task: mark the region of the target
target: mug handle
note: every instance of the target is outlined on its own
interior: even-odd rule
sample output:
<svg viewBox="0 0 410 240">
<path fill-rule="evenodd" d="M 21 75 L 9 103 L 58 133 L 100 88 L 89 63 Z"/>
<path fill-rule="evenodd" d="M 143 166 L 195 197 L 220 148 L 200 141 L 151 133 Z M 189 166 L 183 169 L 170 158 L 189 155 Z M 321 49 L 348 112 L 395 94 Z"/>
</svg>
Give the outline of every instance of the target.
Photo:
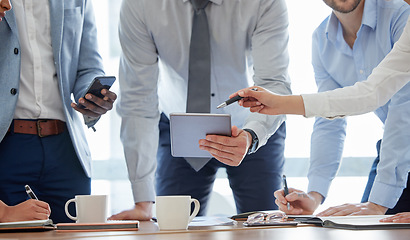
<svg viewBox="0 0 410 240">
<path fill-rule="evenodd" d="M 191 198 L 191 205 L 193 202 L 195 206 L 193 212 L 190 216 L 188 220 L 188 222 L 189 224 L 198 213 L 200 208 L 200 204 L 198 200 L 193 198 Z"/>
<path fill-rule="evenodd" d="M 75 217 L 71 216 L 69 212 L 68 211 L 68 206 L 71 202 L 75 202 L 75 199 L 71 199 L 67 201 L 65 205 L 65 212 L 68 218 L 70 218 L 72 220 L 77 221 L 78 219 L 78 217 Z"/>
</svg>

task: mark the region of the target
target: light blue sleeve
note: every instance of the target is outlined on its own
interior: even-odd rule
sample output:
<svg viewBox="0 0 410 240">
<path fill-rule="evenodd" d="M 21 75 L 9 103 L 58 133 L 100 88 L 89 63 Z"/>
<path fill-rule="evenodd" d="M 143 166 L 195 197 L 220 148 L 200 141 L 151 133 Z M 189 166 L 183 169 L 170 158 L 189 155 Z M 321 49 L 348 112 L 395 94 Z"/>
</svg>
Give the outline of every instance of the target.
<svg viewBox="0 0 410 240">
<path fill-rule="evenodd" d="M 98 50 L 97 39 L 97 30 L 95 22 L 95 17 L 92 2 L 93 1 L 87 0 L 84 3 L 84 8 L 83 19 L 79 18 L 75 21 L 83 21 L 81 34 L 76 35 L 75 39 L 64 39 L 64 42 L 73 42 L 72 45 L 67 44 L 67 46 L 72 46 L 72 48 L 63 48 L 62 51 L 64 56 L 71 56 L 71 59 L 63 59 L 61 64 L 76 64 L 77 66 L 76 79 L 73 91 L 74 96 L 76 101 L 85 94 L 85 92 L 88 86 L 96 76 L 101 76 L 105 74 L 103 70 L 103 62 Z M 67 22 L 71 19 L 65 19 L 64 26 L 65 30 L 69 27 L 76 31 L 80 27 L 79 25 L 69 26 L 76 23 L 71 22 Z M 63 65 L 62 69 L 71 69 L 68 67 Z M 75 52 L 79 52 L 79 55 L 75 56 Z M 66 75 L 71 73 L 62 73 Z"/>
<path fill-rule="evenodd" d="M 406 186 L 408 174 L 410 167 L 410 150 L 409 146 L 410 138 L 410 85 L 408 84 L 392 97 L 387 118 L 385 124 L 385 128 L 381 147 L 380 160 L 377 170 L 377 175 L 374 182 L 371 193 L 369 197 L 369 201 L 392 209 L 396 204 L 401 195 L 403 190 Z"/>
<path fill-rule="evenodd" d="M 310 167 L 308 173 L 309 184 L 308 187 L 308 192 L 313 191 L 320 193 L 322 196 L 326 197 L 331 183 L 335 176 L 339 167 L 342 156 L 346 131 L 346 119 L 329 120 L 322 118 L 317 118 L 315 122 L 311 138 L 311 146 Z M 312 62 L 314 70 L 316 83 L 318 87 L 318 91 L 321 92 L 336 89 L 342 87 L 337 83 L 336 83 L 323 67 L 322 61 L 330 60 L 328 56 L 320 56 L 319 52 L 322 46 L 322 39 L 324 38 L 318 30 L 314 32 L 312 42 Z"/>
<path fill-rule="evenodd" d="M 131 185 L 135 202 L 150 201 L 155 201 L 154 176 L 156 165 L 156 157 L 159 136 L 158 129 L 159 116 L 157 91 L 158 73 L 158 57 L 155 45 L 144 23 L 144 1 L 124 0 L 121 8 L 119 28 L 119 36 L 122 49 L 122 55 L 120 61 L 119 77 L 120 89 L 120 95 L 118 106 L 118 112 L 122 119 L 121 128 L 121 139 L 123 144 L 127 165 L 129 178 Z"/>
<path fill-rule="evenodd" d="M 395 206 L 403 190 L 406 186 L 408 175 L 410 168 L 410 150 L 409 146 L 410 138 L 410 85 L 408 84 L 392 97 L 387 118 L 385 122 L 385 128 L 381 148 L 380 161 L 378 165 L 376 178 L 369 197 L 369 201 L 386 207 L 391 208 Z M 397 72 L 408 73 L 410 72 L 410 40 L 410 19 L 409 19 L 401 37 L 394 47 L 386 62 L 384 60 L 382 66 L 393 70 Z"/>
</svg>

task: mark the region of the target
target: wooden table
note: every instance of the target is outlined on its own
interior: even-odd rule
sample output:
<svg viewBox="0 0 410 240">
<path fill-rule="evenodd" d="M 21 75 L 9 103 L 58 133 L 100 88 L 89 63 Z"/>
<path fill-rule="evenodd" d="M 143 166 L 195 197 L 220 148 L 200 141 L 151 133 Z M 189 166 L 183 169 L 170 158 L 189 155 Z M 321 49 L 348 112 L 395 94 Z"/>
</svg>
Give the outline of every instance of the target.
<svg viewBox="0 0 410 240">
<path fill-rule="evenodd" d="M 278 228 L 279 227 L 249 228 L 243 227 L 241 222 L 234 226 L 200 227 L 190 228 L 184 231 L 159 231 L 157 225 L 152 222 L 140 222 L 140 231 L 123 231 L 101 232 L 60 232 L 56 231 L 36 232 L 14 233 L 0 233 L 0 240 L 6 239 L 9 240 L 15 239 L 46 240 L 63 239 L 104 240 L 137 240 L 141 239 L 146 240 L 205 240 L 213 239 L 222 240 L 286 240 L 290 239 L 299 240 L 354 240 L 358 239 L 367 240 L 376 240 L 380 239 L 387 240 L 410 240 L 410 229 L 390 230 L 345 230 L 333 229 L 311 226 L 305 226 Z"/>
</svg>

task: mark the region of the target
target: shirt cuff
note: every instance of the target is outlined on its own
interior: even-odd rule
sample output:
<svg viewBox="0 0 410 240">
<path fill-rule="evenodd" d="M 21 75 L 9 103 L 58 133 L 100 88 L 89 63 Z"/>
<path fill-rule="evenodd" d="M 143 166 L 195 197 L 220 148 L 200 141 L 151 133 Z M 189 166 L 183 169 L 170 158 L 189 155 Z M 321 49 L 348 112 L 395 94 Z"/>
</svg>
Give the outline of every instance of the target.
<svg viewBox="0 0 410 240">
<path fill-rule="evenodd" d="M 327 105 L 323 99 L 324 98 L 317 97 L 320 95 L 316 94 L 304 94 L 300 95 L 302 96 L 304 104 L 305 112 L 305 117 L 309 118 L 321 115 L 322 112 L 326 112 L 328 106 Z"/>
<path fill-rule="evenodd" d="M 250 129 L 254 131 L 257 136 L 259 141 L 257 149 L 266 144 L 268 138 L 267 137 L 267 133 L 266 128 L 263 127 L 260 123 L 256 121 L 252 121 L 245 124 L 245 126 L 243 126 L 243 129 Z"/>
<path fill-rule="evenodd" d="M 392 208 L 396 205 L 403 191 L 403 189 L 399 187 L 393 186 L 379 182 L 375 181 L 372 187 L 372 189 L 369 198 L 369 202 L 371 202 L 391 209 Z"/>
<path fill-rule="evenodd" d="M 135 203 L 142 202 L 146 202 L 148 201 L 155 202 L 155 191 L 154 186 L 152 180 L 145 180 L 147 181 L 143 181 L 131 182 L 131 184 L 134 200 Z"/>
<path fill-rule="evenodd" d="M 327 197 L 331 182 L 326 178 L 325 178 L 318 176 L 311 176 L 307 179 L 309 179 L 309 183 L 307 193 L 312 192 L 317 192 L 323 196 L 323 199 L 321 203 L 323 203 Z"/>
</svg>

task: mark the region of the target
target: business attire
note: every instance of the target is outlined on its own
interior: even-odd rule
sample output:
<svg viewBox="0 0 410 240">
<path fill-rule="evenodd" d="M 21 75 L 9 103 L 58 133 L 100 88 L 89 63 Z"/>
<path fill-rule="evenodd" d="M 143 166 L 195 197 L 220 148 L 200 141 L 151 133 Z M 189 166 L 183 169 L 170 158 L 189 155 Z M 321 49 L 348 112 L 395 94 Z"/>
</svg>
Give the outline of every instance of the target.
<svg viewBox="0 0 410 240">
<path fill-rule="evenodd" d="M 410 68 L 409 64 L 410 58 L 410 18 L 409 18 L 400 38 L 395 44 L 391 51 L 373 71 L 367 81 L 357 83 L 353 86 L 315 94 L 303 94 L 306 117 L 310 117 L 317 116 L 331 119 L 370 112 L 387 103 L 394 94 L 400 90 L 399 95 L 405 95 L 408 88 L 406 84 L 410 81 Z M 388 192 L 385 193 L 386 197 L 395 196 L 395 199 L 386 199 L 392 207 L 405 186 L 408 192 L 410 182 L 407 177 L 409 170 L 409 161 L 408 153 L 410 150 L 406 144 L 408 141 L 408 131 L 399 128 L 392 133 L 386 133 L 390 128 L 385 130 L 383 141 L 400 143 L 398 145 L 390 143 L 389 147 L 395 147 L 387 153 L 395 152 L 398 156 L 394 159 L 392 159 L 382 152 L 381 157 L 382 161 L 378 164 L 378 171 L 375 186 L 391 186 Z M 402 194 L 399 203 L 406 203 L 409 207 L 409 200 L 408 195 Z M 404 103 L 402 111 L 406 113 L 408 103 Z M 369 200 L 375 202 L 377 195 Z"/>
<path fill-rule="evenodd" d="M 124 0 L 121 8 L 119 34 L 123 52 L 120 62 L 120 97 L 117 111 L 122 116 L 121 135 L 135 202 L 154 201 L 155 193 L 153 182 L 156 165 L 156 157 L 158 152 L 158 168 L 156 172 L 156 190 L 158 195 L 181 194 L 189 194 L 201 202 L 201 215 L 205 213 L 216 170 L 221 167 L 226 167 L 231 186 L 233 190 L 238 212 L 276 208 L 274 201 L 273 192 L 281 187 L 280 179 L 283 168 L 283 156 L 285 133 L 284 116 L 268 116 L 257 114 L 250 114 L 247 110 L 235 105 L 220 109 L 215 108 L 234 91 L 249 86 L 249 76 L 253 75 L 254 83 L 279 94 L 290 94 L 290 81 L 287 73 L 288 61 L 287 43 L 288 39 L 287 27 L 288 23 L 285 0 L 247 0 L 243 1 L 211 0 L 205 9 L 209 25 L 211 63 L 210 108 L 212 113 L 227 113 L 232 115 L 232 124 L 239 127 L 254 130 L 259 140 L 258 151 L 246 157 L 239 167 L 228 167 L 213 159 L 197 172 L 182 158 L 173 158 L 170 153 L 169 126 L 169 114 L 173 112 L 186 112 L 190 40 L 194 10 L 190 0 L 148 0 L 138 1 Z"/>
<path fill-rule="evenodd" d="M 340 23 L 333 13 L 313 33 L 312 61 L 315 73 L 315 77 L 319 92 L 322 92 L 353 85 L 354 83 L 366 80 L 374 69 L 391 50 L 394 44 L 400 37 L 410 12 L 409 6 L 403 1 L 366 0 L 365 4 L 361 27 L 357 34 L 357 38 L 352 49 L 348 46 L 343 37 L 343 31 Z M 308 175 L 309 181 L 308 191 L 316 191 L 326 197 L 330 184 L 336 173 L 341 160 L 346 132 L 346 119 L 327 120 L 319 117 L 315 122 L 311 140 L 311 163 Z M 390 163 L 403 161 L 405 155 L 399 156 L 396 151 L 398 145 L 403 145 L 398 142 L 399 137 L 386 137 L 390 134 L 388 130 L 393 127 L 402 132 L 407 130 L 410 124 L 400 119 L 409 114 L 403 108 L 399 110 L 400 106 L 406 103 L 410 96 L 403 94 L 396 94 L 390 101 L 373 111 L 385 125 L 385 132 L 381 146 L 381 159 L 388 158 Z M 391 208 L 394 207 L 405 185 L 406 180 L 396 185 L 386 184 L 395 181 L 396 172 L 381 172 L 379 167 L 379 172 L 373 186 L 372 179 L 376 173 L 374 168 L 370 174 L 368 187 L 363 197 L 363 201 L 367 201 L 367 195 L 372 188 L 369 201 Z M 368 96 L 357 92 L 362 99 Z M 363 102 L 350 107 L 364 106 Z M 404 87 L 400 92 L 406 92 L 408 87 Z M 377 166 L 378 156 L 375 161 Z M 405 146 L 401 151 L 405 151 Z M 381 84 L 385 84 L 382 80 Z"/>
<path fill-rule="evenodd" d="M 80 118 L 70 106 L 72 93 L 77 100 L 84 95 L 87 87 L 95 76 L 103 75 L 102 60 L 97 51 L 93 9 L 90 1 L 50 0 L 12 0 L 13 8 L 0 24 L 0 78 L 2 85 L 0 92 L 0 100 L 2 107 L 0 119 L 0 197 L 7 205 L 14 205 L 28 199 L 23 185 L 29 184 L 39 199 L 49 203 L 52 211 L 50 217 L 55 222 L 65 222 L 70 221 L 64 213 L 64 205 L 67 200 L 79 194 L 90 194 L 91 158 L 81 122 L 84 121 L 90 127 L 94 125 L 98 119 Z"/>
</svg>

